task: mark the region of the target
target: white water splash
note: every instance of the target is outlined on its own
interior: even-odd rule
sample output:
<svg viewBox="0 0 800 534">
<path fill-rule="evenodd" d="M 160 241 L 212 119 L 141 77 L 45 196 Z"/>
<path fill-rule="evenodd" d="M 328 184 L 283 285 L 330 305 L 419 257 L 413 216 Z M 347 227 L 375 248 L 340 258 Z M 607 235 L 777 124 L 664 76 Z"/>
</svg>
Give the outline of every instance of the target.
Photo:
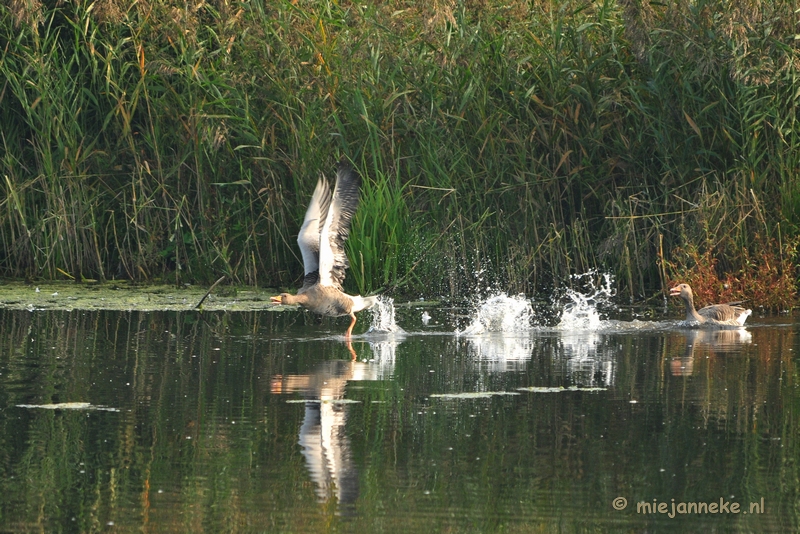
<svg viewBox="0 0 800 534">
<path fill-rule="evenodd" d="M 369 308 L 372 318 L 372 323 L 367 332 L 368 333 L 380 332 L 381 333 L 402 333 L 405 331 L 396 323 L 394 303 L 394 299 L 386 296 L 378 296 L 376 304 Z"/>
<path fill-rule="evenodd" d="M 530 301 L 522 294 L 511 297 L 501 293 L 490 297 L 478 305 L 471 323 L 462 331 L 456 331 L 456 335 L 476 335 L 491 332 L 517 333 L 527 332 L 533 328 L 534 313 Z"/>
<path fill-rule="evenodd" d="M 587 291 L 581 292 L 567 288 L 565 296 L 568 301 L 564 306 L 561 315 L 560 321 L 556 328 L 563 330 L 577 330 L 584 329 L 595 330 L 601 328 L 602 322 L 599 310 L 599 306 L 611 304 L 614 295 L 613 284 L 613 275 L 606 273 L 602 274 L 602 279 L 599 283 L 599 288 L 595 283 L 597 276 L 596 270 L 571 277 L 580 281 Z"/>
</svg>

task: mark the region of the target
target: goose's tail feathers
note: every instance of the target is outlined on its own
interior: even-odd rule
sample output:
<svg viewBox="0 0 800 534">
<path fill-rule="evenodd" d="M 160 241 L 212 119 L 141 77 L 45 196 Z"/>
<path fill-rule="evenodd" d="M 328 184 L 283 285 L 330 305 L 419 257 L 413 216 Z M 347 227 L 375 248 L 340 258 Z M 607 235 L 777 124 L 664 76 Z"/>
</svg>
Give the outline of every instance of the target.
<svg viewBox="0 0 800 534">
<path fill-rule="evenodd" d="M 353 308 L 352 310 L 354 313 L 365 309 L 370 308 L 376 304 L 379 296 L 360 297 L 362 296 L 353 296 Z"/>
</svg>

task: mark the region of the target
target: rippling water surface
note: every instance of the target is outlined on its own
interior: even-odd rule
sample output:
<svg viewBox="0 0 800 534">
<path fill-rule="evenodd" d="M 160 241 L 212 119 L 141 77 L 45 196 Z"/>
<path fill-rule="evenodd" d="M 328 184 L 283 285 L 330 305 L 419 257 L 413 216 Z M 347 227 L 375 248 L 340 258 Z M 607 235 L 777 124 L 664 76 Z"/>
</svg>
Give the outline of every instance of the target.
<svg viewBox="0 0 800 534">
<path fill-rule="evenodd" d="M 370 329 L 367 315 L 359 321 L 360 333 L 348 346 L 341 336 L 347 321 L 322 320 L 303 312 L 196 313 L 0 311 L 0 514 L 3 532 L 66 531 L 450 532 L 699 531 L 787 532 L 798 530 L 797 506 L 800 481 L 800 407 L 795 353 L 798 322 L 792 318 L 752 319 L 745 330 L 692 330 L 676 319 L 610 319 L 599 311 L 598 298 L 569 301 L 553 317 L 541 318 L 526 298 L 495 294 L 467 310 L 406 306 L 393 311 L 385 300 Z"/>
</svg>

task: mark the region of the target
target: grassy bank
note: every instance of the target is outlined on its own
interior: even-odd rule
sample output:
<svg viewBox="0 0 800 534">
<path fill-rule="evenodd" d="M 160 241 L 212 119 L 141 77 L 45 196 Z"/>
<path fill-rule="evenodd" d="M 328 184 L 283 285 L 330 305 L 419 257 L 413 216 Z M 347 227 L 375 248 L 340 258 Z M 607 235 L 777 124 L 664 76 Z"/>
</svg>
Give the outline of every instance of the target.
<svg viewBox="0 0 800 534">
<path fill-rule="evenodd" d="M 672 279 L 707 280 L 710 292 L 730 278 L 777 276 L 783 284 L 777 309 L 793 304 L 800 201 L 800 132 L 796 126 L 798 60 L 795 4 L 781 1 L 680 1 L 664 5 L 628 0 L 613 2 L 392 2 L 380 4 L 305 2 L 124 3 L 117 0 L 77 2 L 12 2 L 0 8 L 0 140 L 1 144 L 0 276 L 22 278 L 121 278 L 209 283 L 223 273 L 237 283 L 274 286 L 296 284 L 301 270 L 295 238 L 305 205 L 320 172 L 330 173 L 339 156 L 349 156 L 365 177 L 363 200 L 349 242 L 352 265 L 348 289 L 459 298 L 476 287 L 496 283 L 504 289 L 534 293 L 595 267 L 615 273 L 621 294 L 637 299 L 654 295 Z"/>
</svg>

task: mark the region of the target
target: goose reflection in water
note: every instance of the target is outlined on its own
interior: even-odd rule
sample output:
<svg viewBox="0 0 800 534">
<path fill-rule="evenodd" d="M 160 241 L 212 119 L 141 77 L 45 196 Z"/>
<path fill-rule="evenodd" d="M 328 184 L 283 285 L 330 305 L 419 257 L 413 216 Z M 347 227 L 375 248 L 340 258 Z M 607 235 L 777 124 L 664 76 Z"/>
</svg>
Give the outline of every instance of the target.
<svg viewBox="0 0 800 534">
<path fill-rule="evenodd" d="M 752 343 L 752 334 L 743 328 L 733 330 L 726 330 L 718 329 L 712 330 L 694 329 L 683 332 L 685 339 L 685 349 L 682 357 L 675 357 L 670 360 L 670 371 L 673 376 L 692 376 L 694 369 L 694 363 L 698 350 L 715 354 L 737 352 L 743 345 Z"/>
<path fill-rule="evenodd" d="M 359 495 L 359 472 L 354 462 L 350 441 L 346 431 L 347 414 L 351 403 L 358 402 L 346 400 L 346 386 L 350 381 L 381 380 L 394 372 L 394 356 L 397 342 L 382 341 L 370 344 L 375 357 L 372 361 L 344 360 L 333 360 L 321 362 L 311 373 L 303 375 L 278 375 L 271 378 L 271 393 L 276 394 L 301 393 L 305 400 L 305 413 L 299 432 L 298 440 L 310 477 L 314 484 L 318 502 L 325 503 L 335 498 L 338 504 L 337 512 L 342 515 L 354 515 L 355 503 Z"/>
</svg>

